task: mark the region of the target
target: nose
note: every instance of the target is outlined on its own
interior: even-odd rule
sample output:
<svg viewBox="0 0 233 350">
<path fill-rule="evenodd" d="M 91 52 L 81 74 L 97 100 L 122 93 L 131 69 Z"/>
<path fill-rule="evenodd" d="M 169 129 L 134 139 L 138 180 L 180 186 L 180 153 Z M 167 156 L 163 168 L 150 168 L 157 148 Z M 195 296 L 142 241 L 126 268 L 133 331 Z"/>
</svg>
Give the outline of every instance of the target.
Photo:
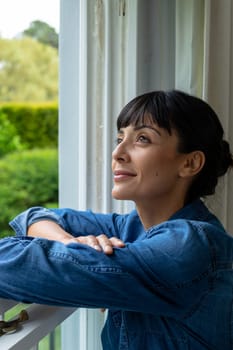
<svg viewBox="0 0 233 350">
<path fill-rule="evenodd" d="M 116 161 L 126 162 L 129 161 L 129 154 L 127 146 L 125 141 L 122 141 L 116 146 L 112 153 L 112 159 Z"/>
</svg>

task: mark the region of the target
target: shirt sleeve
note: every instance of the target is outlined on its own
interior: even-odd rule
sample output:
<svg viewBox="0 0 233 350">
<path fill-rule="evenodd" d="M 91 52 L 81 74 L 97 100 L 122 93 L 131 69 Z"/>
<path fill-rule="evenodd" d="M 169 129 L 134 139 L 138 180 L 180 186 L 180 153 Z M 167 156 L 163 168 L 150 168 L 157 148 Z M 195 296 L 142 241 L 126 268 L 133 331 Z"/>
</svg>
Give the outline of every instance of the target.
<svg viewBox="0 0 233 350">
<path fill-rule="evenodd" d="M 211 266 L 211 257 L 208 244 L 204 234 L 200 234 L 200 226 L 196 227 L 187 222 L 179 222 L 175 221 L 151 231 L 149 236 L 142 240 L 126 244 L 125 248 L 115 248 L 113 254 L 108 256 L 89 247 L 78 243 L 73 243 L 66 246 L 61 243 L 37 238 L 32 240 L 28 237 L 19 238 L 15 237 L 0 240 L 0 269 L 1 273 L 0 286 L 0 297 L 38 303 L 67 306 L 118 309 L 157 314 L 167 316 L 180 316 L 199 301 L 202 296 L 208 291 L 212 271 Z"/>
<path fill-rule="evenodd" d="M 43 220 L 50 220 L 55 222 L 65 230 L 74 236 L 85 235 L 95 235 L 104 234 L 110 237 L 115 236 L 119 236 L 119 232 L 121 232 L 127 217 L 126 215 L 94 213 L 91 211 L 79 211 L 67 208 L 61 209 L 49 209 L 42 207 L 32 207 L 16 216 L 9 224 L 13 229 L 17 236 L 27 236 L 27 228 L 34 223 Z"/>
</svg>

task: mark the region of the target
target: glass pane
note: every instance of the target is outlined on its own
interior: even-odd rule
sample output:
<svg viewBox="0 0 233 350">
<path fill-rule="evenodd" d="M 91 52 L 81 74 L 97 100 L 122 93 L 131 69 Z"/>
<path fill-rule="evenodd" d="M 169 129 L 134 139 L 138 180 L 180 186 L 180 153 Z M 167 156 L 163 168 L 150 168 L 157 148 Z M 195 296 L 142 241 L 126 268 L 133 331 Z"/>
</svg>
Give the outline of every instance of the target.
<svg viewBox="0 0 233 350">
<path fill-rule="evenodd" d="M 0 0 L 0 135 L 0 205 L 4 208 L 0 215 L 0 238 L 15 234 L 8 226 L 9 221 L 20 212 L 33 205 L 41 205 L 55 208 L 58 204 L 58 156 L 57 152 L 58 132 L 58 47 L 60 0 Z M 39 350 L 61 350 L 60 325 L 52 333 L 39 342 Z M 22 309 L 29 305 L 19 304 L 4 315 L 6 320 L 16 317 Z"/>
</svg>

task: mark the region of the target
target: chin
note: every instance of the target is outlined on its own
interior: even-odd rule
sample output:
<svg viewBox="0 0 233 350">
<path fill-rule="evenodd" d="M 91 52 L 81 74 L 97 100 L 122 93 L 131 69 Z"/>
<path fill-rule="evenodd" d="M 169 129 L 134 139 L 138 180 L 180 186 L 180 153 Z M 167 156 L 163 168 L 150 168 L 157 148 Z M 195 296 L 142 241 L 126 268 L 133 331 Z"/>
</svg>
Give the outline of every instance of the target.
<svg viewBox="0 0 233 350">
<path fill-rule="evenodd" d="M 126 193 L 123 193 L 123 191 L 118 191 L 113 189 L 112 192 L 112 197 L 117 200 L 131 200 L 131 198 L 129 195 L 128 197 Z"/>
<path fill-rule="evenodd" d="M 122 198 L 122 196 L 120 194 L 116 193 L 113 192 L 112 195 L 113 198 L 117 200 L 122 200 L 125 198 Z"/>
</svg>

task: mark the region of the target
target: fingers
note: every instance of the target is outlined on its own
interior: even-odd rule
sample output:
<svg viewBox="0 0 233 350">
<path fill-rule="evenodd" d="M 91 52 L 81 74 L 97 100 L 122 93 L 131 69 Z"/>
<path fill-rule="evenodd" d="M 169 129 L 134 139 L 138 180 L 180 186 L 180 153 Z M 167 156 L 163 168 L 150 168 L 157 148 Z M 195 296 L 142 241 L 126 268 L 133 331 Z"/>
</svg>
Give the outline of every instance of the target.
<svg viewBox="0 0 233 350">
<path fill-rule="evenodd" d="M 115 237 L 111 237 L 109 240 L 111 241 L 112 245 L 112 246 L 121 248 L 125 246 L 125 243 L 121 240 Z"/>
<path fill-rule="evenodd" d="M 116 247 L 121 248 L 125 246 L 124 242 L 119 239 L 115 237 L 108 238 L 106 235 L 102 234 L 102 235 L 97 236 L 97 239 L 101 247 L 105 254 L 112 254 L 113 252 L 113 248 Z"/>
<path fill-rule="evenodd" d="M 99 244 L 101 248 L 105 254 L 112 254 L 113 252 L 113 245 L 111 241 L 106 235 L 102 234 L 102 235 L 97 236 L 97 239 Z"/>
<path fill-rule="evenodd" d="M 80 243 L 88 245 L 95 249 L 95 250 L 102 251 L 106 254 L 110 254 L 109 255 L 113 253 L 113 248 L 116 247 L 121 248 L 125 246 L 124 242 L 119 239 L 115 237 L 108 238 L 106 235 L 102 234 L 101 235 L 95 236 L 91 235 L 85 236 L 80 236 L 76 238 L 76 241 Z"/>
<path fill-rule="evenodd" d="M 97 237 L 96 237 L 92 235 L 87 235 L 89 236 L 81 236 L 76 238 L 76 240 L 80 243 L 85 244 L 95 249 L 95 250 L 102 251 L 101 245 L 99 243 Z"/>
</svg>

